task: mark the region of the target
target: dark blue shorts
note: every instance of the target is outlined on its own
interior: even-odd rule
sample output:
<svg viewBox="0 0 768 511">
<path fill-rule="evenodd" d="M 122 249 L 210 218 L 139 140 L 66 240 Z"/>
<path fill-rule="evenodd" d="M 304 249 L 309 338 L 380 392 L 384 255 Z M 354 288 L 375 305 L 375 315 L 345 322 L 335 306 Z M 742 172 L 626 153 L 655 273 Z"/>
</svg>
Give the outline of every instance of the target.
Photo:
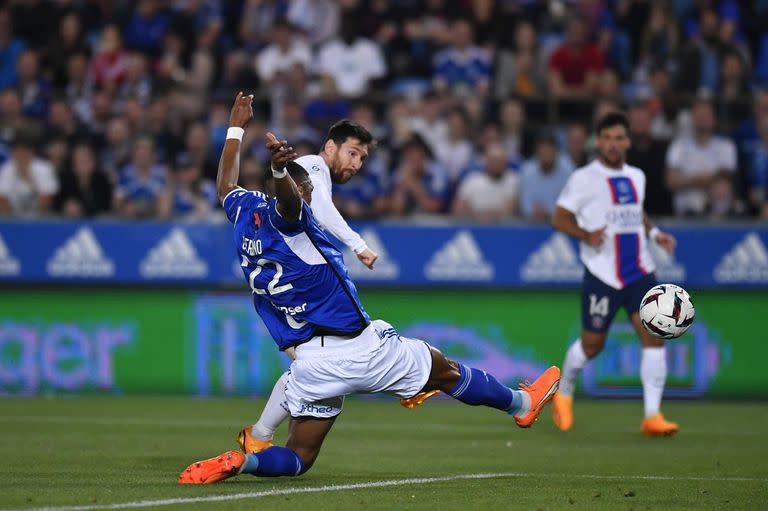
<svg viewBox="0 0 768 511">
<path fill-rule="evenodd" d="M 618 290 L 604 283 L 585 269 L 582 288 L 582 325 L 585 330 L 602 333 L 607 331 L 620 307 L 624 307 L 628 315 L 638 311 L 643 297 L 649 289 L 656 285 L 655 275 L 651 273 L 629 284 L 622 289 Z"/>
</svg>

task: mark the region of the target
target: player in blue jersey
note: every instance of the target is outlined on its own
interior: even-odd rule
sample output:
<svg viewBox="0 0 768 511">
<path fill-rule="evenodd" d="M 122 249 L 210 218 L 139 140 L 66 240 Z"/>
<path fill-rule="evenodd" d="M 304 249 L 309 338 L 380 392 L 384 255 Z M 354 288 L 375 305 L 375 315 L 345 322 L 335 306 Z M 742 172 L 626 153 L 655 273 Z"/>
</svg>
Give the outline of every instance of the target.
<svg viewBox="0 0 768 511">
<path fill-rule="evenodd" d="M 257 310 L 280 349 L 295 348 L 295 355 L 285 387 L 287 405 L 291 415 L 286 446 L 273 446 L 256 453 L 228 452 L 216 457 L 194 463 L 181 472 L 178 482 L 197 484 L 212 483 L 243 473 L 268 477 L 301 475 L 315 462 L 325 437 L 341 412 L 341 400 L 346 394 L 383 392 L 402 398 L 411 398 L 421 391 L 440 390 L 467 404 L 493 407 L 508 413 L 521 428 L 530 427 L 557 390 L 560 371 L 552 366 L 531 384 L 522 384 L 519 390 L 506 387 L 484 371 L 449 360 L 440 352 L 423 341 L 402 337 L 386 322 L 369 318 L 348 275 L 340 252 L 329 240 L 314 218 L 311 208 L 312 183 L 305 169 L 293 161 L 297 156 L 286 140 L 278 141 L 271 133 L 267 133 L 267 147 L 272 153 L 272 168 L 275 184 L 275 198 L 271 199 L 260 192 L 243 190 L 237 186 L 240 144 L 245 128 L 252 117 L 251 97 L 239 93 L 232 110 L 227 138 L 219 164 L 217 190 L 228 218 L 234 225 L 233 240 Z M 368 151 L 367 145 L 358 147 L 364 158 Z"/>
</svg>

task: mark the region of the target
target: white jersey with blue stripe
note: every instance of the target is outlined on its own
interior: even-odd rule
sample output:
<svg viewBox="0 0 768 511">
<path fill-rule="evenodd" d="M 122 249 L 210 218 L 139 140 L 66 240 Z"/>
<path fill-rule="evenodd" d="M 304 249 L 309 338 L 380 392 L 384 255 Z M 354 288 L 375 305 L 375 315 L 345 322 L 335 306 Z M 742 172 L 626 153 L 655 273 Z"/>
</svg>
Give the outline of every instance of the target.
<svg viewBox="0 0 768 511">
<path fill-rule="evenodd" d="M 648 248 L 644 224 L 645 175 L 640 169 L 625 164 L 620 170 L 608 168 L 597 160 L 573 172 L 557 200 L 557 205 L 573 212 L 579 226 L 588 231 L 594 231 L 606 226 L 605 241 L 596 249 L 583 242 L 580 245 L 580 257 L 587 269 L 604 283 L 616 289 L 621 289 L 655 270 L 654 262 Z"/>
<path fill-rule="evenodd" d="M 234 240 L 245 278 L 253 293 L 254 306 L 281 350 L 304 343 L 316 335 L 357 335 L 371 322 L 360 302 L 357 291 L 347 272 L 341 253 L 329 240 L 314 218 L 308 204 L 303 203 L 299 220 L 294 223 L 287 222 L 277 211 L 277 202 L 260 192 L 235 189 L 224 198 L 223 207 L 234 228 Z"/>
</svg>

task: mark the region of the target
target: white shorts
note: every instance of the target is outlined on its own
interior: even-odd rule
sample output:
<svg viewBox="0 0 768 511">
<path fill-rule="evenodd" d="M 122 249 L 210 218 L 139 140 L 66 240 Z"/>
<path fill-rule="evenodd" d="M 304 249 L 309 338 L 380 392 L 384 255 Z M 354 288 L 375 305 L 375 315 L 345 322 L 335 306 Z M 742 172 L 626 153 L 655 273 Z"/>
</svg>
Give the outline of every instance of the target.
<svg viewBox="0 0 768 511">
<path fill-rule="evenodd" d="M 306 416 L 322 418 L 334 417 L 341 412 L 344 395 L 356 393 L 388 393 L 400 398 L 410 398 L 420 392 L 427 382 L 432 368 L 431 352 L 426 342 L 399 336 L 391 325 L 381 320 L 375 320 L 356 338 L 318 336 L 296 347 L 295 358 L 290 368 L 285 390 L 289 411 L 293 417 Z"/>
</svg>

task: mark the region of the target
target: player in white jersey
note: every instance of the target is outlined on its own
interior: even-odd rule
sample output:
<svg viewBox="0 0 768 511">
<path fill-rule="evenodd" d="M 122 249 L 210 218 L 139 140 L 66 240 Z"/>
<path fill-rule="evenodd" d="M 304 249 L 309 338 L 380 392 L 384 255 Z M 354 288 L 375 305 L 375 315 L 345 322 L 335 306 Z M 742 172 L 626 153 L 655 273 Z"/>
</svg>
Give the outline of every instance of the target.
<svg viewBox="0 0 768 511">
<path fill-rule="evenodd" d="M 553 420 L 561 430 L 569 430 L 573 423 L 573 394 L 576 378 L 586 362 L 599 354 L 604 346 L 610 324 L 619 308 L 624 307 L 643 345 L 640 371 L 643 389 L 645 417 L 640 428 L 644 434 L 652 436 L 670 435 L 678 431 L 678 425 L 665 420 L 659 409 L 667 373 L 664 341 L 649 334 L 641 323 L 638 311 L 642 297 L 655 283 L 653 260 L 648 249 L 649 238 L 653 240 L 671 254 L 677 242 L 674 237 L 661 231 L 650 223 L 643 209 L 646 180 L 643 171 L 625 164 L 625 155 L 630 146 L 628 121 L 624 113 L 612 112 L 599 119 L 597 126 L 597 159 L 572 174 L 558 199 L 552 225 L 557 229 L 580 240 L 580 257 L 586 269 L 582 289 L 582 332 L 567 351 L 559 390 L 553 401 Z"/>
</svg>

